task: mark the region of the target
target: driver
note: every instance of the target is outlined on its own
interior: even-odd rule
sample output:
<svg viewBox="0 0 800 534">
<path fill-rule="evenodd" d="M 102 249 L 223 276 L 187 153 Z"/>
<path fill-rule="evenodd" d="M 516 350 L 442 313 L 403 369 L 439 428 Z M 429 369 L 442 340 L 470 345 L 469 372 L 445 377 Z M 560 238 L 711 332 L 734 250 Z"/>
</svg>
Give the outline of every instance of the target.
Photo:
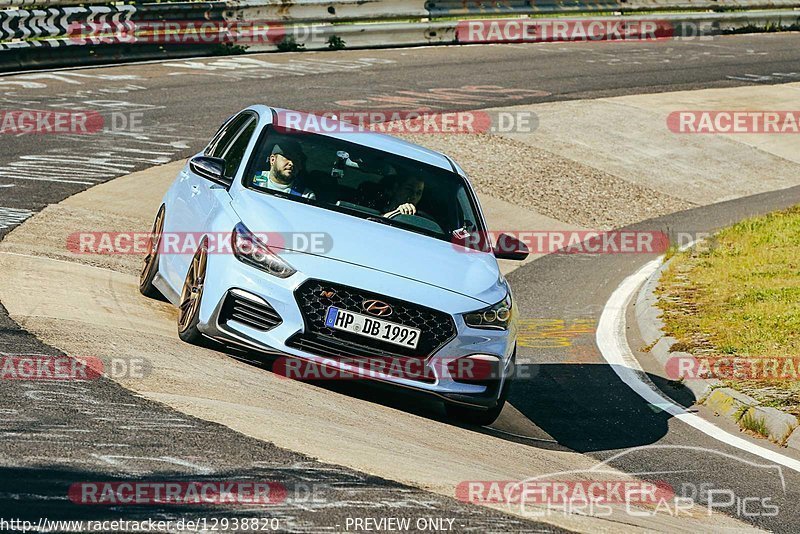
<svg viewBox="0 0 800 534">
<path fill-rule="evenodd" d="M 299 143 L 292 140 L 285 140 L 275 145 L 269 158 L 270 171 L 263 171 L 254 177 L 253 184 L 257 186 L 312 200 L 316 199 L 315 193 L 304 186 L 303 180 L 299 175 L 303 170 L 306 158 Z"/>
<path fill-rule="evenodd" d="M 387 201 L 384 207 L 387 211 L 383 216 L 389 218 L 402 214 L 405 215 L 415 215 L 417 211 L 416 207 L 419 203 L 423 195 L 425 187 L 425 183 L 422 179 L 411 176 L 407 176 L 404 178 L 395 180 L 387 193 Z"/>
</svg>

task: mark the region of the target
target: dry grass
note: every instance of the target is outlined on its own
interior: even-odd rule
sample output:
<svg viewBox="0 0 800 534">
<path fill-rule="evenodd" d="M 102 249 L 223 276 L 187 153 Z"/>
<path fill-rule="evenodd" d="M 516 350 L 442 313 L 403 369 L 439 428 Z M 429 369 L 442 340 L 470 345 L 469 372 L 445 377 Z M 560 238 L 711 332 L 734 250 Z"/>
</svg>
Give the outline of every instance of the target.
<svg viewBox="0 0 800 534">
<path fill-rule="evenodd" d="M 800 358 L 800 205 L 789 210 L 747 220 L 722 231 L 710 242 L 696 249 L 676 254 L 670 267 L 664 274 L 659 289 L 667 332 L 678 340 L 684 349 L 698 356 L 718 357 L 723 356 L 753 359 Z M 796 415 L 800 415 L 800 382 L 796 376 L 782 379 L 730 380 L 728 385 Z"/>
</svg>

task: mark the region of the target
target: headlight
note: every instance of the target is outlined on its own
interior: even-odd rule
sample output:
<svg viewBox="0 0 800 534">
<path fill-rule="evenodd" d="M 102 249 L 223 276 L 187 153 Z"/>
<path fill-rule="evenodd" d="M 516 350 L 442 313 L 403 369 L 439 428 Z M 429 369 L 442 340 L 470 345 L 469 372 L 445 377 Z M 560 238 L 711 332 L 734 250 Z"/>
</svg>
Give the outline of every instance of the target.
<svg viewBox="0 0 800 534">
<path fill-rule="evenodd" d="M 270 250 L 268 246 L 263 243 L 240 222 L 233 230 L 233 251 L 236 258 L 245 263 L 267 272 L 270 274 L 280 278 L 287 278 L 296 273 L 296 270 Z"/>
<path fill-rule="evenodd" d="M 467 325 L 474 328 L 493 329 L 507 329 L 512 316 L 512 303 L 510 292 L 502 301 L 490 307 L 463 315 L 465 321 Z"/>
</svg>

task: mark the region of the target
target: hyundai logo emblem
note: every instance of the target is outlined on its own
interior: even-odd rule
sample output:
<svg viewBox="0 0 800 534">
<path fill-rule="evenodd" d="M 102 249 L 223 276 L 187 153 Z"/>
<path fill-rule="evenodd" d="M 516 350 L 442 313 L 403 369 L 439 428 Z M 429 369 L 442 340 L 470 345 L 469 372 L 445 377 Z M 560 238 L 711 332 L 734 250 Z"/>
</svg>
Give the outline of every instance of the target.
<svg viewBox="0 0 800 534">
<path fill-rule="evenodd" d="M 386 317 L 390 316 L 393 312 L 392 307 L 388 304 L 381 301 L 375 300 L 368 300 L 363 302 L 362 306 L 365 311 L 375 316 L 380 317 Z"/>
</svg>

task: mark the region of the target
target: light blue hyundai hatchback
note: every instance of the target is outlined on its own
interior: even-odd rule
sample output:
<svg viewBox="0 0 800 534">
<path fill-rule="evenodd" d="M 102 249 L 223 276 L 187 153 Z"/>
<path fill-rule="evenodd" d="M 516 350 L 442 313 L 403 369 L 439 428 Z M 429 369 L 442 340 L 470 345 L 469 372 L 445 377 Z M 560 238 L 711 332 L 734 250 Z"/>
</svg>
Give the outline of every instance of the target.
<svg viewBox="0 0 800 534">
<path fill-rule="evenodd" d="M 178 330 L 182 340 L 197 344 L 209 339 L 227 345 L 283 358 L 283 371 L 315 372 L 304 377 L 364 378 L 435 396 L 444 402 L 449 417 L 470 424 L 488 425 L 498 417 L 507 399 L 516 350 L 516 310 L 509 285 L 499 270 L 497 258 L 523 260 L 528 253 L 522 244 L 503 234 L 504 252 L 493 245 L 476 247 L 488 233 L 479 202 L 463 170 L 447 156 L 398 139 L 324 118 L 325 129 L 287 127 L 284 110 L 254 105 L 226 120 L 204 151 L 191 159 L 168 190 L 158 211 L 140 279 L 140 291 L 148 297 L 164 296 L 179 309 Z"/>
</svg>

